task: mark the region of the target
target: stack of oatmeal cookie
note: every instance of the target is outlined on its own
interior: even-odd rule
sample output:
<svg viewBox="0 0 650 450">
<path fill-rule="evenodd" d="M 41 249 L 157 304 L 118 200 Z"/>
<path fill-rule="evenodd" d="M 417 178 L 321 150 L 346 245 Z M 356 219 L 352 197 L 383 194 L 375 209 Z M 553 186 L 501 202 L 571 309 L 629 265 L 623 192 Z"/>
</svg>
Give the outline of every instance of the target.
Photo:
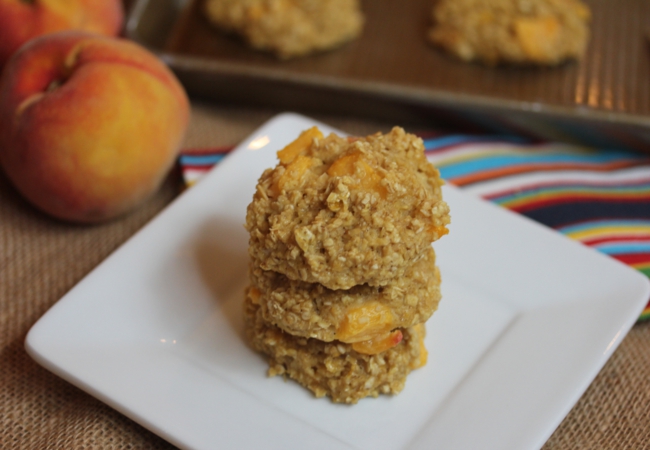
<svg viewBox="0 0 650 450">
<path fill-rule="evenodd" d="M 270 375 L 283 374 L 296 380 L 319 396 L 329 395 L 334 402 L 355 403 L 362 397 L 401 392 L 408 372 L 425 364 L 427 355 L 424 345 L 424 323 L 437 308 L 440 298 L 440 277 L 431 243 L 447 233 L 450 209 L 442 199 L 439 172 L 426 160 L 422 140 L 397 127 L 387 134 L 377 134 L 362 138 L 324 137 L 317 128 L 306 130 L 292 143 L 278 152 L 279 164 L 262 175 L 247 213 L 246 226 L 250 234 L 250 282 L 245 301 L 247 333 L 251 346 L 269 357 Z"/>
</svg>

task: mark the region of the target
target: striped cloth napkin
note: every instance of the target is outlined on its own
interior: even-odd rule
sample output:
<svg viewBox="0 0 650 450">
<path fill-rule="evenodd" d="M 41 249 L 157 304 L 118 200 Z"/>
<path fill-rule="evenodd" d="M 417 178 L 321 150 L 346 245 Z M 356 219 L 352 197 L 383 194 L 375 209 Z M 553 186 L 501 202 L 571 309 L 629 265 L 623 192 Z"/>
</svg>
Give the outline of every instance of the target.
<svg viewBox="0 0 650 450">
<path fill-rule="evenodd" d="M 532 141 L 525 138 L 513 136 L 458 135 L 421 133 L 429 160 L 438 167 L 443 178 L 466 191 L 526 216 L 586 245 L 594 248 L 640 271 L 650 278 L 650 156 L 620 150 L 587 148 L 562 143 Z M 182 152 L 179 160 L 185 183 L 190 186 L 226 155 L 233 147 L 187 149 Z M 650 319 L 650 300 L 639 319 Z"/>
</svg>

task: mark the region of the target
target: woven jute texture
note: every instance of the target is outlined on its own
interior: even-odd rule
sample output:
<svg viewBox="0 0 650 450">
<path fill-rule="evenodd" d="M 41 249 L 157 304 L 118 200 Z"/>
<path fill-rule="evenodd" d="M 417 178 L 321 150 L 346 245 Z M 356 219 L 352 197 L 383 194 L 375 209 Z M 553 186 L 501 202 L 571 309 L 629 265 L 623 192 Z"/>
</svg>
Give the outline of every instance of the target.
<svg viewBox="0 0 650 450">
<path fill-rule="evenodd" d="M 33 361 L 24 351 L 24 339 L 31 326 L 73 286 L 177 196 L 181 189 L 178 173 L 173 172 L 155 196 L 128 216 L 105 224 L 90 226 L 73 225 L 54 220 L 42 214 L 27 204 L 11 186 L 4 175 L 0 174 L 0 449 L 168 449 L 174 447 L 104 404 L 45 370 Z M 650 449 L 650 323 L 635 326 L 574 408 L 545 445 L 543 449 Z M 221 107 L 205 104 L 195 104 L 185 147 L 200 147 L 234 145 L 278 111 Z M 388 130 L 392 124 L 320 115 L 319 119 L 351 133 L 362 134 Z"/>
</svg>

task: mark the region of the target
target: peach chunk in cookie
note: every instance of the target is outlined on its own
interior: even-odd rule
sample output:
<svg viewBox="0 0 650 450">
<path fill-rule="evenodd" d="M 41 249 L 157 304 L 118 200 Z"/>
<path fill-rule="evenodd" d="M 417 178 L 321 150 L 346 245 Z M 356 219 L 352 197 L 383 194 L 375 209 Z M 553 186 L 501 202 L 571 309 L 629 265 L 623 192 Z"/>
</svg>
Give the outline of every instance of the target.
<svg viewBox="0 0 650 450">
<path fill-rule="evenodd" d="M 420 259 L 432 242 L 446 234 L 450 220 L 448 207 L 442 198 L 440 172 L 426 160 L 422 140 L 396 126 L 387 134 L 379 133 L 362 138 L 348 139 L 331 134 L 325 138 L 317 128 L 307 130 L 294 142 L 278 153 L 279 163 L 275 168 L 266 170 L 259 180 L 253 200 L 247 209 L 246 227 L 250 234 L 249 251 L 254 267 L 283 274 L 289 279 L 321 284 L 331 290 L 349 289 L 356 285 L 383 286 L 404 275 L 410 267 Z"/>
</svg>

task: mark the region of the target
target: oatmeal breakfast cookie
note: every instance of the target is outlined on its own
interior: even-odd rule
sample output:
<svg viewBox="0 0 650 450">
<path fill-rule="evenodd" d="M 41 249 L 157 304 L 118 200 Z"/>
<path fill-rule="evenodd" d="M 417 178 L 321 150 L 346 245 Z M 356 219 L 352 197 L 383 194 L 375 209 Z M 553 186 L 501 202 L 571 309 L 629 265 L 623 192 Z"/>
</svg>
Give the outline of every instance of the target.
<svg viewBox="0 0 650 450">
<path fill-rule="evenodd" d="M 269 366 L 268 376 L 282 375 L 290 377 L 313 392 L 316 397 L 328 396 L 336 403 L 356 403 L 361 399 L 368 396 L 376 397 L 380 394 L 397 394 L 403 389 L 408 373 L 426 364 L 427 354 L 424 344 L 424 324 L 401 330 L 401 342 L 388 350 L 374 354 L 363 354 L 353 349 L 353 344 L 347 344 L 335 341 L 329 343 L 313 339 L 291 336 L 278 328 L 265 322 L 258 306 L 248 297 L 245 302 L 245 322 L 247 338 L 252 348 L 268 356 Z"/>
<path fill-rule="evenodd" d="M 442 181 L 437 170 L 426 159 L 422 140 L 398 127 L 384 135 L 380 133 L 362 138 L 343 138 L 332 134 L 326 137 L 315 127 L 303 132 L 297 140 L 278 152 L 279 164 L 275 168 L 266 170 L 259 180 L 253 200 L 247 210 L 246 227 L 250 234 L 249 251 L 254 266 L 286 275 L 290 279 L 321 284 L 330 289 L 347 289 L 360 284 L 382 286 L 403 275 L 414 262 L 420 259 L 431 243 L 447 233 L 446 225 L 450 222 L 448 205 L 442 200 L 441 189 Z"/>
<path fill-rule="evenodd" d="M 236 33 L 242 36 L 253 48 L 271 52 L 281 59 L 288 59 L 334 48 L 359 36 L 363 27 L 364 20 L 358 0 L 205 0 L 205 14 L 211 23 L 224 31 Z"/>
<path fill-rule="evenodd" d="M 275 325 L 291 335 L 315 338 L 322 341 L 338 340 L 348 343 L 360 342 L 398 328 L 406 328 L 426 321 L 437 308 L 441 297 L 440 288 L 440 273 L 435 264 L 435 252 L 431 248 L 408 269 L 403 277 L 399 277 L 383 287 L 357 285 L 348 290 L 330 290 L 319 284 L 291 280 L 280 273 L 250 267 L 251 289 L 249 295 L 260 308 L 260 313 L 265 321 Z"/>
<path fill-rule="evenodd" d="M 434 26 L 429 30 L 428 39 L 434 44 L 465 61 L 480 61 L 488 65 L 495 65 L 500 63 L 546 65 L 556 65 L 568 59 L 580 58 L 584 54 L 589 37 L 589 22 L 591 14 L 589 8 L 579 0 L 439 0 L 433 7 Z"/>
</svg>

